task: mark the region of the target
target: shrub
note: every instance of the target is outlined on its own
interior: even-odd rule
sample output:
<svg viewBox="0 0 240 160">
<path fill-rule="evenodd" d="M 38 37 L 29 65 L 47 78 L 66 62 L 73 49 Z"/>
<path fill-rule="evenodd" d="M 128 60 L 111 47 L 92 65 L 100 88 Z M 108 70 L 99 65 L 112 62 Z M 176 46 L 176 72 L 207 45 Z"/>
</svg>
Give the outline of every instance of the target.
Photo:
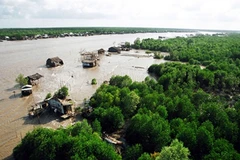
<svg viewBox="0 0 240 160">
<path fill-rule="evenodd" d="M 56 93 L 56 96 L 61 99 L 65 99 L 66 97 L 67 95 L 68 97 L 68 88 L 65 86 L 63 86 L 63 87 L 59 89 Z"/>
<path fill-rule="evenodd" d="M 21 85 L 22 86 L 29 84 L 28 83 L 28 79 L 24 77 L 24 75 L 23 74 L 19 74 L 15 81 Z"/>
<path fill-rule="evenodd" d="M 157 59 L 162 59 L 164 57 L 160 54 L 162 53 L 156 52 L 154 54 L 154 58 Z"/>
<path fill-rule="evenodd" d="M 91 83 L 92 85 L 96 85 L 97 84 L 97 80 L 94 78 L 93 78 Z"/>
<path fill-rule="evenodd" d="M 149 50 L 148 50 L 144 52 L 147 54 L 149 54 L 153 52 Z"/>
<path fill-rule="evenodd" d="M 48 93 L 45 98 L 46 99 L 48 99 L 52 97 L 51 93 Z"/>
</svg>

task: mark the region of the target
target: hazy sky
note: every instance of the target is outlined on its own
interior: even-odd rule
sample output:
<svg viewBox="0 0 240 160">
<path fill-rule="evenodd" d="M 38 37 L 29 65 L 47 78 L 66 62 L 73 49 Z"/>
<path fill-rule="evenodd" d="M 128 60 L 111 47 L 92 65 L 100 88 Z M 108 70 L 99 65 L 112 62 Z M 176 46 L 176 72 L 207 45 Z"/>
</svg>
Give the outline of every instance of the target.
<svg viewBox="0 0 240 160">
<path fill-rule="evenodd" d="M 113 26 L 134 27 L 147 27 L 170 28 L 185 28 L 208 29 L 240 30 L 240 0 L 114 0 L 37 0 L 0 0 L 0 28 L 45 27 L 70 27 L 93 26 L 104 26 L 109 27 Z"/>
</svg>

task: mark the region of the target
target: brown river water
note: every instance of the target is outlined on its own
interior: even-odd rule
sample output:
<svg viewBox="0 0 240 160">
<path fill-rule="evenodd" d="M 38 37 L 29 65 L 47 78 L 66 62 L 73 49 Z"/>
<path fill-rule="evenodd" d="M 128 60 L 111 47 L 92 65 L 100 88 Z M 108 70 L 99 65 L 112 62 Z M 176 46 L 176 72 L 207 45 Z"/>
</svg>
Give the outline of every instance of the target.
<svg viewBox="0 0 240 160">
<path fill-rule="evenodd" d="M 135 81 L 142 81 L 147 75 L 147 68 L 152 64 L 166 62 L 163 60 L 157 60 L 152 57 L 123 56 L 127 54 L 140 54 L 145 55 L 143 50 L 138 53 L 133 50 L 116 55 L 108 56 L 104 55 L 100 57 L 99 66 L 92 68 L 83 68 L 81 62 L 81 57 L 79 52 L 83 50 L 88 51 L 95 51 L 101 48 L 107 49 L 112 46 L 127 41 L 132 43 L 137 38 L 158 38 L 158 36 L 165 36 L 169 37 L 182 36 L 191 33 L 147 33 L 143 34 L 109 35 L 82 37 L 72 37 L 19 41 L 5 41 L 0 43 L 0 159 L 12 159 L 12 149 L 19 143 L 26 133 L 39 126 L 55 128 L 68 125 L 72 119 L 61 121 L 56 115 L 42 115 L 40 119 L 36 118 L 32 119 L 28 118 L 28 108 L 33 104 L 42 101 L 49 92 L 53 94 L 57 90 L 64 85 L 68 86 L 70 96 L 78 104 L 82 103 L 84 98 L 89 98 L 105 80 L 109 80 L 112 75 L 129 75 Z M 21 73 L 26 76 L 38 73 L 44 76 L 40 80 L 38 85 L 33 88 L 33 94 L 27 97 L 21 97 L 20 90 L 15 81 L 16 77 Z M 50 69 L 45 67 L 47 59 L 56 56 L 60 57 L 64 61 L 64 65 L 60 67 Z M 94 86 L 90 85 L 92 78 L 96 78 L 98 84 Z M 15 96 L 13 93 L 15 90 Z"/>
</svg>

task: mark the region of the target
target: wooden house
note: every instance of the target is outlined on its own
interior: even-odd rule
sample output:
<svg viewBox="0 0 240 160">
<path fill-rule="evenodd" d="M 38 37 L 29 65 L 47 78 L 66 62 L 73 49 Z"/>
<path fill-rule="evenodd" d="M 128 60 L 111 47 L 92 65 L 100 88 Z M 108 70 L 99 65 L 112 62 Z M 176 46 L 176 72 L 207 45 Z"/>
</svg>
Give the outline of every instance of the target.
<svg viewBox="0 0 240 160">
<path fill-rule="evenodd" d="M 30 85 L 34 85 L 38 84 L 40 78 L 44 77 L 38 73 L 25 77 L 28 79 L 28 84 Z"/>
<path fill-rule="evenodd" d="M 86 53 L 82 54 L 82 63 L 83 67 L 93 67 L 97 65 L 98 55 L 97 53 L 89 52 L 90 53 Z"/>
<path fill-rule="evenodd" d="M 105 52 L 106 51 L 102 48 L 98 50 L 98 54 L 104 54 Z"/>
<path fill-rule="evenodd" d="M 49 67 L 55 67 L 60 66 L 64 64 L 62 59 L 61 59 L 58 57 L 54 57 L 52 58 L 48 58 L 46 62 L 46 66 Z"/>
<path fill-rule="evenodd" d="M 113 52 L 120 53 L 121 51 L 122 50 L 118 47 L 110 47 L 108 50 L 108 52 Z"/>
<path fill-rule="evenodd" d="M 67 99 L 63 100 L 57 98 L 53 98 L 48 101 L 48 105 L 55 113 L 59 113 L 60 114 L 62 118 L 67 118 L 71 116 L 72 114 L 73 116 L 73 101 L 71 99 Z"/>
</svg>

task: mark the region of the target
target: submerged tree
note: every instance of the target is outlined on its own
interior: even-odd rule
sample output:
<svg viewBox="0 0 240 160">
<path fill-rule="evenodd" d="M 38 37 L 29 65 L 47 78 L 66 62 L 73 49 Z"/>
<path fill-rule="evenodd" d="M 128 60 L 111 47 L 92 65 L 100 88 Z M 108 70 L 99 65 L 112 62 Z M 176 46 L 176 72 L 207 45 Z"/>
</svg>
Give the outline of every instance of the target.
<svg viewBox="0 0 240 160">
<path fill-rule="evenodd" d="M 19 74 L 16 79 L 15 81 L 21 85 L 19 86 L 23 86 L 28 84 L 28 79 L 24 77 L 24 75 L 23 74 Z"/>
<path fill-rule="evenodd" d="M 65 86 L 62 87 L 57 91 L 55 95 L 59 98 L 61 99 L 65 99 L 68 95 L 68 88 Z"/>
<path fill-rule="evenodd" d="M 97 83 L 97 81 L 94 77 L 91 82 L 92 85 L 96 85 Z"/>
</svg>

